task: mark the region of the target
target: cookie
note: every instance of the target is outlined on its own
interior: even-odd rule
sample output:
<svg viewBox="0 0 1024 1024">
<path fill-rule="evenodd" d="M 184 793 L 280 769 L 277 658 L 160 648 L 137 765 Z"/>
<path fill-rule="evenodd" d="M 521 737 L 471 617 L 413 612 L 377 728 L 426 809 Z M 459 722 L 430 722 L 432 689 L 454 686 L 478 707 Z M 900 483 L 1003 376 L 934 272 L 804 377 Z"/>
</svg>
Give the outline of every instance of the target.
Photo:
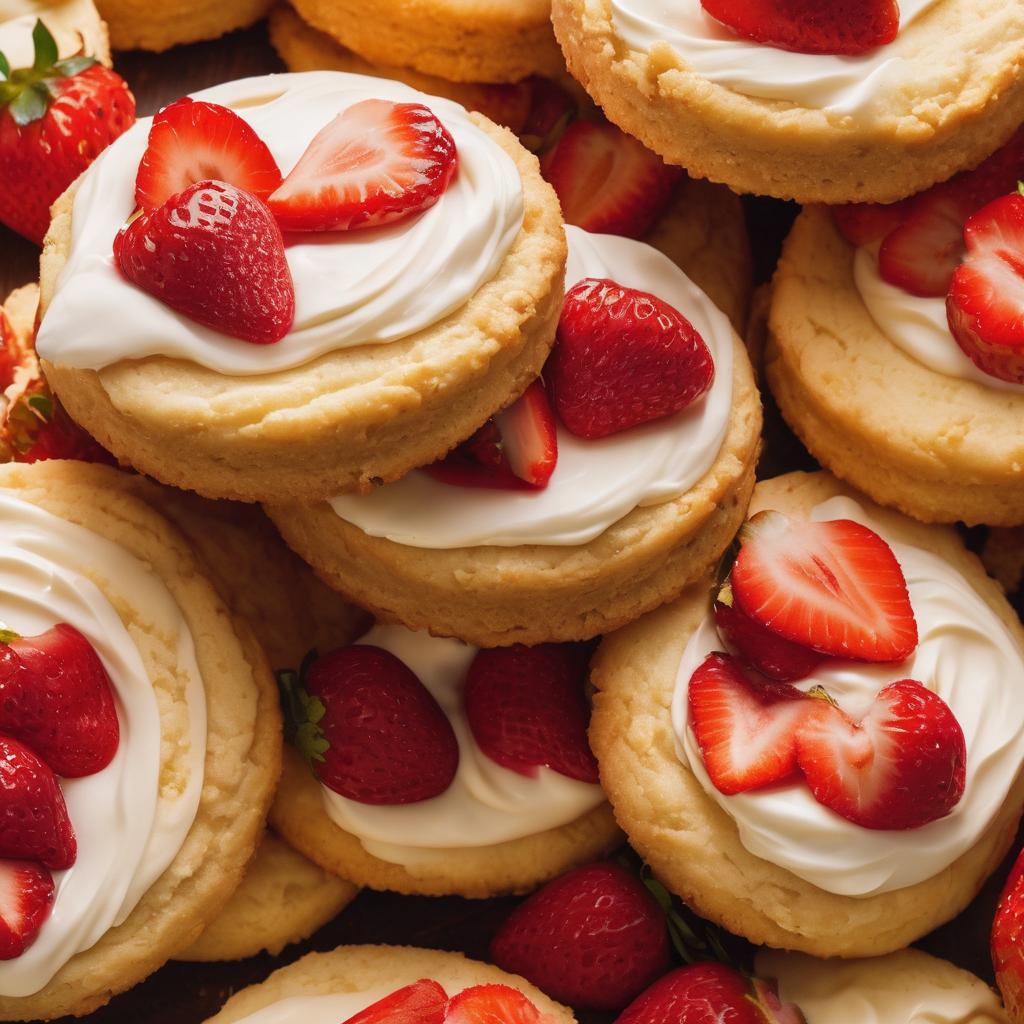
<svg viewBox="0 0 1024 1024">
<path fill-rule="evenodd" d="M 943 358 L 958 357 L 969 367 L 952 375 L 929 367 L 883 332 L 897 327 L 889 318 L 879 323 L 872 317 L 855 279 L 857 260 L 870 260 L 868 253 L 857 253 L 840 234 L 826 208 L 810 208 L 801 213 L 786 242 L 774 280 L 765 359 L 765 377 L 788 424 L 822 465 L 880 502 L 926 522 L 964 522 L 1008 526 L 1024 522 L 1024 432 L 1019 427 L 1024 410 L 1024 389 L 1003 387 L 995 378 L 985 378 L 960 352 L 948 331 L 937 339 Z M 909 317 L 924 301 L 907 296 Z M 944 306 L 938 327 L 944 329 Z"/>
<path fill-rule="evenodd" d="M 162 52 L 176 45 L 218 38 L 228 32 L 252 25 L 264 16 L 271 7 L 273 0 L 177 0 L 169 4 L 154 4 L 145 0 L 99 0 L 97 5 L 109 26 L 111 42 L 115 49 L 141 49 L 156 52 Z"/>
<path fill-rule="evenodd" d="M 894 201 L 977 164 L 1010 136 L 1024 117 L 1024 10 L 1017 2 L 948 0 L 900 4 L 903 23 L 895 41 L 856 58 L 791 53 L 742 39 L 711 20 L 694 0 L 667 8 L 653 0 L 553 0 L 552 20 L 570 70 L 612 121 L 670 161 L 736 190 L 810 202 Z"/>
<path fill-rule="evenodd" d="M 787 843 L 787 819 L 793 799 L 804 799 L 803 789 L 781 797 L 771 861 L 751 851 L 750 845 L 767 851 L 771 843 L 756 816 L 764 803 L 724 804 L 705 787 L 679 752 L 686 752 L 673 727 L 671 707 L 684 650 L 709 611 L 708 580 L 691 586 L 680 599 L 605 639 L 596 656 L 591 675 L 596 688 L 590 741 L 601 765 L 601 781 L 632 844 L 665 884 L 705 916 L 756 942 L 822 956 L 870 957 L 897 950 L 957 914 L 970 902 L 1011 846 L 1019 818 L 1024 786 L 1015 769 L 1015 739 L 1007 738 L 987 770 L 1008 772 L 1006 794 L 965 799 L 952 818 L 933 823 L 938 830 L 916 834 L 871 832 L 824 813 L 839 826 L 830 856 L 821 851 L 831 825 L 820 823 L 824 808 L 807 801 L 808 819 L 799 857 Z M 997 587 L 949 528 L 923 526 L 865 501 L 826 474 L 793 473 L 757 486 L 750 511 L 771 508 L 801 519 L 828 499 L 841 498 L 836 517 L 866 516 L 905 557 L 942 559 L 947 587 L 967 583 L 974 595 L 959 598 L 956 650 L 944 648 L 949 671 L 968 671 L 961 659 L 991 659 L 996 688 L 978 699 L 990 702 L 988 728 L 1001 730 L 1003 717 L 1013 717 L 1006 688 L 1020 683 L 1021 625 Z M 941 643 L 949 622 L 948 602 L 937 620 L 930 609 L 921 634 L 930 644 Z M 976 757 L 987 756 L 968 742 L 968 785 Z M 964 851 L 953 859 L 938 856 L 940 831 L 945 849 Z M 913 847 L 883 846 L 892 835 Z M 954 710 L 960 719 L 964 709 L 954 701 Z"/>
<path fill-rule="evenodd" d="M 34 58 L 32 30 L 37 19 L 42 19 L 57 42 L 60 57 L 65 58 L 81 52 L 108 66 L 112 65 L 107 26 L 101 18 L 92 0 L 3 0 L 0 4 L 0 49 L 13 69 L 32 66 Z"/>
</svg>

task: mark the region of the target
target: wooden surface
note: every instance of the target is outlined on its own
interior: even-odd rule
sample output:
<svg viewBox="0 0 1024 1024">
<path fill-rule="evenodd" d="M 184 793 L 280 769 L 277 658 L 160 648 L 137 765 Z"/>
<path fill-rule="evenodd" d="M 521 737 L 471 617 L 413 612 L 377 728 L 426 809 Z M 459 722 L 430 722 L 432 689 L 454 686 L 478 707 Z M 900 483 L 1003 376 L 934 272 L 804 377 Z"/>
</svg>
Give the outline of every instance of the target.
<svg viewBox="0 0 1024 1024">
<path fill-rule="evenodd" d="M 233 991 L 264 978 L 270 971 L 312 949 L 327 950 L 341 943 L 376 942 L 461 950 L 485 958 L 488 940 L 516 900 L 469 901 L 456 898 L 410 898 L 366 891 L 333 922 L 302 946 L 290 948 L 279 958 L 262 957 L 236 964 L 171 964 L 87 1019 L 95 1024 L 199 1024 L 214 1013 Z M 219 82 L 283 69 L 261 27 L 216 42 L 180 48 L 161 55 L 125 53 L 116 56 L 115 65 L 134 90 L 140 116 L 148 114 L 181 95 Z M 966 913 L 920 942 L 922 948 L 956 962 L 991 981 L 988 933 L 997 896 L 1009 867 L 1009 858 Z M 759 280 L 767 280 L 794 210 L 791 205 L 767 200 L 749 200 L 747 206 Z M 38 253 L 31 245 L 0 227 L 0 294 L 36 278 Z M 763 475 L 814 466 L 809 457 L 769 409 L 768 449 L 761 465 Z M 580 1015 L 582 1020 L 600 1022 L 602 1017 Z"/>
</svg>

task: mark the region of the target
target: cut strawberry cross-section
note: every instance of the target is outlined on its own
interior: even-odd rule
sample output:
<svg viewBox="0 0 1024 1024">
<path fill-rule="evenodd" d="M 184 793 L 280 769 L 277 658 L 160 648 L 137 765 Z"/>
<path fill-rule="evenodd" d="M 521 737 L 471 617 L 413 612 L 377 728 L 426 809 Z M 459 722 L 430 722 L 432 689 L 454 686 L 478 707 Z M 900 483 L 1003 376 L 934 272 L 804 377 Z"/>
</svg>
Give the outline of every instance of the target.
<svg viewBox="0 0 1024 1024">
<path fill-rule="evenodd" d="M 440 984 L 432 980 L 421 979 L 390 994 L 346 1020 L 341 1024 L 443 1024 L 448 1002 L 447 994 Z"/>
<path fill-rule="evenodd" d="M 487 984 L 468 988 L 450 999 L 446 1012 L 445 1021 L 449 1024 L 552 1024 L 521 991 L 503 984 Z"/>
<path fill-rule="evenodd" d="M 51 912 L 55 894 L 55 886 L 50 872 L 39 864 L 17 860 L 2 860 L 0 864 L 0 960 L 10 960 L 21 956 L 34 941 Z"/>
</svg>

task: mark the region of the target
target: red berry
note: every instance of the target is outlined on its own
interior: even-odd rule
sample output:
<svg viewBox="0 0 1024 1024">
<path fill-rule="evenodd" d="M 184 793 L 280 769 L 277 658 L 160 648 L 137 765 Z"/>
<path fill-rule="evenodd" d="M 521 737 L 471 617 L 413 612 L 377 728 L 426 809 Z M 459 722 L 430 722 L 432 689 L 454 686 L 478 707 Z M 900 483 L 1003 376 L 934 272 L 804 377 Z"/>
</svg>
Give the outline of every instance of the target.
<svg viewBox="0 0 1024 1024">
<path fill-rule="evenodd" d="M 22 365 L 23 355 L 15 333 L 4 310 L 0 306 L 0 394 L 14 382 L 16 370 Z"/>
<path fill-rule="evenodd" d="M 515 988 L 500 984 L 487 984 L 467 988 L 449 1000 L 445 1018 L 446 1024 L 554 1024 L 553 1020 L 540 1012 L 524 994 Z"/>
<path fill-rule="evenodd" d="M 726 645 L 734 649 L 745 663 L 768 678 L 779 681 L 792 681 L 802 679 L 811 674 L 825 658 L 820 653 L 782 638 L 731 605 L 716 600 L 714 604 L 715 621 L 719 636 Z"/>
<path fill-rule="evenodd" d="M 881 240 L 904 221 L 907 215 L 910 201 L 905 200 L 890 204 L 855 203 L 835 206 L 830 209 L 836 225 L 848 242 L 855 246 L 865 246 Z"/>
<path fill-rule="evenodd" d="M 55 895 L 55 887 L 51 874 L 45 867 L 28 861 L 0 860 L 0 960 L 10 960 L 18 957 L 33 944 L 41 927 L 50 915 Z"/>
<path fill-rule="evenodd" d="M 460 101 L 469 109 L 480 112 L 496 123 L 507 128 L 517 135 L 524 129 L 531 108 L 532 82 L 528 80 L 512 84 L 463 83 L 464 94 Z"/>
<path fill-rule="evenodd" d="M 611 280 L 587 278 L 568 291 L 559 322 L 556 342 L 545 371 L 559 417 L 569 432 L 588 439 L 604 437 L 682 411 L 706 394 L 715 375 L 712 356 L 702 337 L 682 314 L 654 295 L 621 286 Z"/>
<path fill-rule="evenodd" d="M 919 198 L 903 221 L 886 236 L 879 250 L 878 263 L 879 274 L 886 281 L 917 297 L 944 297 L 964 250 L 963 224 L 970 211 L 962 199 L 939 191 Z"/>
<path fill-rule="evenodd" d="M 281 232 L 266 206 L 249 193 L 225 182 L 203 181 L 187 188 L 162 206 L 129 222 L 114 239 L 114 256 L 124 277 L 189 318 L 223 333 L 258 345 L 280 341 L 292 327 L 295 309 L 295 295 Z"/>
<path fill-rule="evenodd" d="M 543 77 L 529 78 L 529 107 L 527 116 L 519 133 L 524 144 L 533 151 L 539 153 L 549 148 L 567 127 L 576 110 L 576 102 L 563 87 L 550 79 Z"/>
<path fill-rule="evenodd" d="M 341 1024 L 443 1024 L 448 1000 L 447 994 L 441 985 L 432 980 L 421 980 L 404 987 L 377 1001 L 370 1006 L 346 1020 Z"/>
<path fill-rule="evenodd" d="M 1010 1019 L 1015 1022 L 1024 1021 L 1024 851 L 1018 857 L 1004 887 L 996 910 L 991 933 L 991 955 L 997 983 Z"/>
</svg>

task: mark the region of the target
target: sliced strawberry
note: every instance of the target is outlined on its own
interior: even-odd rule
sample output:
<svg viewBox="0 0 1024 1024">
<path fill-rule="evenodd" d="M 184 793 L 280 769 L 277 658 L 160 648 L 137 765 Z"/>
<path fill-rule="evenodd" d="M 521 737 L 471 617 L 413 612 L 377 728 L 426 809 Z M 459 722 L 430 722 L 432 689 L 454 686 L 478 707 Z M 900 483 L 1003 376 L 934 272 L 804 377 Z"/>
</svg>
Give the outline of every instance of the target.
<svg viewBox="0 0 1024 1024">
<path fill-rule="evenodd" d="M 451 785 L 459 763 L 459 747 L 450 722 L 428 689 L 397 656 L 372 645 L 354 645 L 336 650 L 313 661 L 300 680 L 292 673 L 281 674 L 294 742 L 310 761 L 315 774 L 325 786 L 345 797 L 368 805 L 396 805 L 418 802 L 439 795 Z"/>
<path fill-rule="evenodd" d="M 912 211 L 903 222 L 886 236 L 879 250 L 878 265 L 880 276 L 886 281 L 916 296 L 929 297 L 945 296 L 950 281 L 964 251 L 963 222 L 969 211 L 962 200 L 940 192 L 916 200 Z"/>
<path fill-rule="evenodd" d="M 835 206 L 830 209 L 836 225 L 848 242 L 857 247 L 871 244 L 882 239 L 903 222 L 909 211 L 909 201 L 905 200 L 891 204 L 857 203 Z"/>
<path fill-rule="evenodd" d="M 20 860 L 2 860 L 0 864 L 0 960 L 11 960 L 20 956 L 33 944 L 52 909 L 55 893 L 55 886 L 50 872 L 39 864 Z"/>
<path fill-rule="evenodd" d="M 37 398 L 32 407 L 32 441 L 15 454 L 15 461 L 26 463 L 56 459 L 67 459 L 111 465 L 117 465 L 114 457 L 80 426 L 72 420 L 64 408 L 56 399 L 49 398 L 45 416 L 38 407 L 42 404 Z M 17 410 L 12 408 L 8 411 L 15 415 Z"/>
<path fill-rule="evenodd" d="M 14 637 L 8 632 L 0 632 L 0 732 L 23 742 L 57 774 L 68 778 L 92 775 L 110 764 L 119 746 L 119 725 L 110 679 L 94 648 L 76 628 L 62 622 L 34 638 Z"/>
<path fill-rule="evenodd" d="M 128 223 L 114 239 L 114 256 L 123 277 L 198 323 L 254 344 L 270 344 L 281 340 L 293 326 L 296 297 L 281 232 L 264 203 L 247 192 L 225 182 L 205 181 L 190 186 L 157 209 L 145 213 Z"/>
<path fill-rule="evenodd" d="M 509 647 L 479 650 L 467 673 L 464 699 L 468 721 L 475 739 L 484 754 L 502 766 L 524 775 L 535 776 L 539 767 L 546 766 L 559 773 L 586 783 L 598 783 L 597 763 L 586 740 L 590 713 L 587 695 L 589 644 L 544 644 L 529 648 L 518 644 Z"/>
<path fill-rule="evenodd" d="M 897 0 L 832 0 L 825 4 L 818 0 L 701 0 L 702 7 L 709 15 L 741 36 L 763 44 L 795 52 L 855 56 L 892 42 L 899 31 L 900 15 Z"/>
<path fill-rule="evenodd" d="M 1016 861 L 1004 887 L 996 910 L 991 933 L 991 955 L 997 984 L 1010 1019 L 1015 1022 L 1024 1021 L 1024 850 Z"/>
<path fill-rule="evenodd" d="M 709 655 L 690 678 L 688 699 L 691 723 L 710 779 L 719 791 L 728 795 L 763 788 L 788 781 L 797 774 L 797 732 L 809 714 L 816 713 L 819 702 L 807 698 L 798 690 L 786 684 L 770 682 L 754 683 L 730 656 L 717 652 Z"/>
<path fill-rule="evenodd" d="M 522 131 L 528 119 L 532 100 L 532 89 L 530 80 L 511 84 L 465 84 L 466 96 L 462 101 L 464 105 L 483 114 L 499 125 L 506 127 L 517 135 Z"/>
<path fill-rule="evenodd" d="M 521 991 L 502 984 L 487 984 L 468 988 L 451 998 L 448 1004 L 445 1019 L 450 1024 L 552 1024 Z"/>
<path fill-rule="evenodd" d="M 458 163 L 455 142 L 445 127 L 429 108 L 419 103 L 394 103 L 371 98 L 347 108 L 316 135 L 280 187 L 270 196 L 269 203 L 282 228 L 291 231 L 325 231 L 375 227 L 419 214 L 437 202 L 455 175 Z"/>
<path fill-rule="evenodd" d="M 422 979 L 392 993 L 346 1020 L 341 1024 L 444 1024 L 448 997 L 443 987 L 435 981 Z"/>
<path fill-rule="evenodd" d="M 1015 383 L 1024 383 L 1024 195 L 1017 193 L 1000 198 L 990 203 L 969 219 L 963 232 L 969 256 L 955 271 L 947 299 L 947 316 L 950 329 L 959 346 L 980 369 L 997 378 Z"/>
<path fill-rule="evenodd" d="M 856 724 L 836 706 L 819 702 L 825 712 L 807 718 L 800 727 L 797 744 L 798 763 L 816 800 L 844 818 L 868 829 L 909 830 L 946 816 L 960 800 L 965 785 L 966 751 L 962 729 L 947 704 L 937 695 L 915 680 L 904 679 L 882 688 L 865 717 Z"/>
<path fill-rule="evenodd" d="M 572 97 L 557 83 L 545 77 L 535 77 L 528 80 L 530 88 L 530 103 L 528 113 L 520 133 L 522 143 L 536 153 L 544 152 L 557 141 L 576 112 L 576 104 Z"/>
<path fill-rule="evenodd" d="M 741 532 L 741 546 L 730 577 L 735 605 L 741 612 L 787 640 L 832 656 L 875 662 L 897 662 L 906 659 L 917 646 L 917 626 L 902 570 L 889 545 L 871 529 L 847 519 L 824 522 L 797 521 L 777 512 L 762 512 L 749 521 Z"/>
<path fill-rule="evenodd" d="M 568 291 L 559 322 L 556 343 L 544 371 L 561 421 L 571 433 L 591 440 L 677 413 L 693 404 L 709 390 L 714 377 L 714 359 L 700 334 L 681 313 L 656 296 L 619 285 L 612 280 L 586 278 Z"/>
<path fill-rule="evenodd" d="M 161 206 L 170 198 L 196 183 L 212 180 L 225 181 L 265 201 L 282 183 L 281 173 L 270 151 L 251 126 L 231 109 L 214 103 L 184 97 L 163 108 L 153 119 L 149 134 L 147 148 L 140 163 L 136 181 L 136 201 L 143 210 L 153 210 Z"/>
<path fill-rule="evenodd" d="M 442 459 L 432 464 L 422 467 L 422 471 L 441 483 L 457 486 L 493 489 L 524 490 L 532 489 L 526 482 L 515 475 L 503 450 L 502 437 L 494 419 L 490 419 L 468 439 L 451 451 Z"/>
<path fill-rule="evenodd" d="M 680 168 L 668 165 L 638 141 L 607 122 L 577 121 L 570 125 L 542 161 L 542 172 L 558 194 L 565 222 L 592 232 L 615 234 L 633 238 L 643 237 L 664 210 L 683 172 Z"/>
<path fill-rule="evenodd" d="M 526 978 L 552 998 L 581 1009 L 618 1011 L 669 968 L 671 960 L 666 918 L 657 901 L 635 875 L 615 863 L 596 863 L 575 869 L 546 884 L 515 909 L 495 935 L 490 947 L 491 957 L 497 966 Z"/>
</svg>

